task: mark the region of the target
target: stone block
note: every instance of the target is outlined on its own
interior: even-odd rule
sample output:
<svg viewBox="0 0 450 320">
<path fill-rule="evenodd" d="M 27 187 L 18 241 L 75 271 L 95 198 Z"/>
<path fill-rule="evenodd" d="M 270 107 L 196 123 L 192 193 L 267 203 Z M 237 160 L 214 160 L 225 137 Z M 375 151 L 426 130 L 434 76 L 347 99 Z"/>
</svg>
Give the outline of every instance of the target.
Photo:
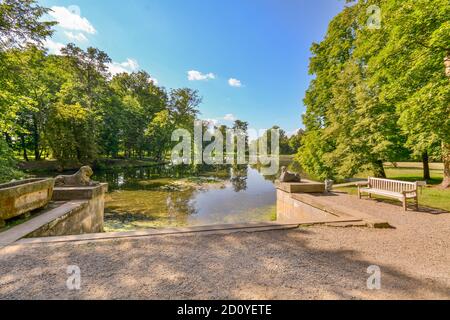
<svg viewBox="0 0 450 320">
<path fill-rule="evenodd" d="M 79 200 L 92 199 L 105 194 L 108 190 L 108 183 L 102 183 L 97 186 L 87 187 L 58 187 L 54 188 L 53 195 L 53 201 L 62 201 Z"/>
<path fill-rule="evenodd" d="M 46 206 L 48 204 L 52 197 L 54 186 L 54 179 L 49 178 L 47 179 L 30 179 L 18 181 L 0 185 L 0 226 L 2 220 L 7 220 Z"/>
<path fill-rule="evenodd" d="M 305 182 L 297 183 L 287 183 L 277 182 L 276 185 L 277 189 L 281 190 L 288 193 L 324 193 L 325 191 L 325 185 L 326 184 L 322 183 L 307 181 L 303 181 Z"/>
</svg>

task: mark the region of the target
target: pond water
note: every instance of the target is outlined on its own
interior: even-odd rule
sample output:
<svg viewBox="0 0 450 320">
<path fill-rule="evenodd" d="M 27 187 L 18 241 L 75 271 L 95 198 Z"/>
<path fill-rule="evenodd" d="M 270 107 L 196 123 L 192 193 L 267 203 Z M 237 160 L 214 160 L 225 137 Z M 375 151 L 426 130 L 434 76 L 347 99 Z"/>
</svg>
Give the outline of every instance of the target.
<svg viewBox="0 0 450 320">
<path fill-rule="evenodd" d="M 257 167 L 246 166 L 216 166 L 186 167 L 159 166 L 146 168 L 121 169 L 117 170 L 96 172 L 93 180 L 109 183 L 109 192 L 106 198 L 105 209 L 105 232 L 134 230 L 148 228 L 193 226 L 228 223 L 257 222 L 276 220 L 276 192 L 274 184 L 275 177 L 263 177 Z"/>
</svg>

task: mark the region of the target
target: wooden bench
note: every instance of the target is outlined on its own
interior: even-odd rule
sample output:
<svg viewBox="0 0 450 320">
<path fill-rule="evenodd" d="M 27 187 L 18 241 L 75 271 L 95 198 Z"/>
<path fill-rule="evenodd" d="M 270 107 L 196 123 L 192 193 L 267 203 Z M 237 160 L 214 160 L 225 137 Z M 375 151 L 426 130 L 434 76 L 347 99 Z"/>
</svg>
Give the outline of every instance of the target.
<svg viewBox="0 0 450 320">
<path fill-rule="evenodd" d="M 361 200 L 361 198 L 363 193 L 367 193 L 370 199 L 372 194 L 376 194 L 381 196 L 398 199 L 398 200 L 402 201 L 405 211 L 407 211 L 407 199 L 415 199 L 415 207 L 418 211 L 418 182 L 408 182 L 385 179 L 382 179 L 369 177 L 367 183 L 362 184 L 358 184 L 358 195 Z"/>
</svg>

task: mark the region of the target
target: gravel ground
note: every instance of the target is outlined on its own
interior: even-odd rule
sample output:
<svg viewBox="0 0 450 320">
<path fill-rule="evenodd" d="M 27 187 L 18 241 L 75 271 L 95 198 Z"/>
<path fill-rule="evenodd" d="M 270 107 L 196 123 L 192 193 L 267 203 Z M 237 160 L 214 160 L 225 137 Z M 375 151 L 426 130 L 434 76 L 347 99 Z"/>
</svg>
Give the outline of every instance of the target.
<svg viewBox="0 0 450 320">
<path fill-rule="evenodd" d="M 450 299 L 450 214 L 425 212 L 403 212 L 401 207 L 369 200 L 359 200 L 353 196 L 339 195 L 332 200 L 362 208 L 374 216 L 388 220 L 396 229 L 341 228 L 329 227 L 311 227 L 294 230 L 218 235 L 195 235 L 152 237 L 143 239 L 45 245 L 17 246 L 3 249 L 0 253 L 0 298 L 5 299 L 262 299 Z M 71 291 L 66 288 L 67 265 L 78 265 L 81 270 L 81 291 Z M 367 267 L 378 264 L 382 271 L 381 290 L 368 290 L 366 284 L 368 276 Z"/>
</svg>

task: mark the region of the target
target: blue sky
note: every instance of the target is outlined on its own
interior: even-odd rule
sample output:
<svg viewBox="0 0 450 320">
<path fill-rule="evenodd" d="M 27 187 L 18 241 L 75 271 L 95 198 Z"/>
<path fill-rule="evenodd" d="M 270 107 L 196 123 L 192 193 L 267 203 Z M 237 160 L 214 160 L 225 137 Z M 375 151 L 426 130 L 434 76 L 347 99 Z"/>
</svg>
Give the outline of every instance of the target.
<svg viewBox="0 0 450 320">
<path fill-rule="evenodd" d="M 71 0 L 40 0 L 41 5 L 53 8 L 52 19 L 60 22 L 56 33 L 47 45 L 53 53 L 63 45 L 71 41 L 83 48 L 93 46 L 107 52 L 114 61 L 110 71 L 116 72 L 143 69 L 150 73 L 160 85 L 167 88 L 190 87 L 198 90 L 203 98 L 201 118 L 214 120 L 228 125 L 235 118 L 249 122 L 253 129 L 269 128 L 273 125 L 279 125 L 289 133 L 303 126 L 301 122 L 301 115 L 305 110 L 302 100 L 309 83 L 308 67 L 311 43 L 322 40 L 329 22 L 345 5 L 343 0 L 146 0 Z"/>
</svg>

